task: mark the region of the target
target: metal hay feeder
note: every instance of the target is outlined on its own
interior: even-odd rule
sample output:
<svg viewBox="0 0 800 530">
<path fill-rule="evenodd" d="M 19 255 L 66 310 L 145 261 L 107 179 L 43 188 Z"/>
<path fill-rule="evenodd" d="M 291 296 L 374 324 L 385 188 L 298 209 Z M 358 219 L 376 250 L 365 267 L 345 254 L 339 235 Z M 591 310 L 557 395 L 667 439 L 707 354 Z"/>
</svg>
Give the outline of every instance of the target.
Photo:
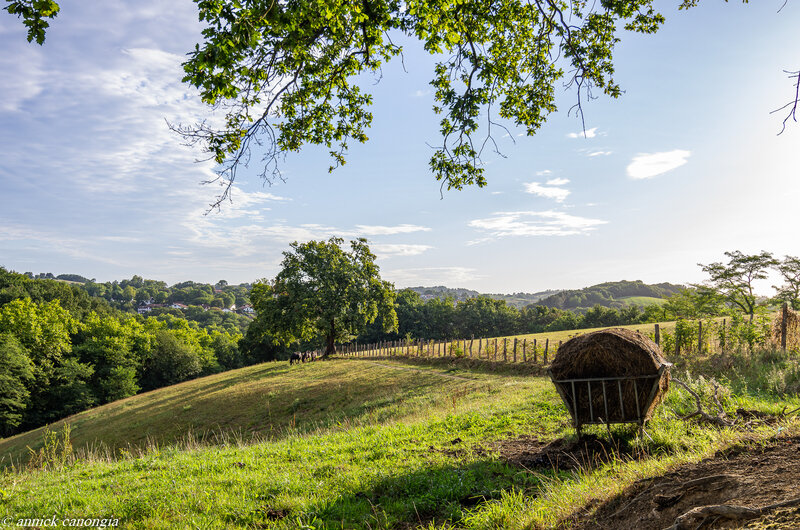
<svg viewBox="0 0 800 530">
<path fill-rule="evenodd" d="M 612 424 L 625 423 L 633 423 L 639 426 L 640 433 L 644 432 L 644 425 L 651 415 L 655 407 L 653 405 L 658 395 L 658 391 L 663 377 L 667 376 L 672 363 L 662 362 L 657 373 L 651 375 L 587 378 L 555 379 L 549 369 L 548 374 L 572 418 L 573 425 L 580 437 L 582 425 L 600 424 L 608 427 Z"/>
</svg>

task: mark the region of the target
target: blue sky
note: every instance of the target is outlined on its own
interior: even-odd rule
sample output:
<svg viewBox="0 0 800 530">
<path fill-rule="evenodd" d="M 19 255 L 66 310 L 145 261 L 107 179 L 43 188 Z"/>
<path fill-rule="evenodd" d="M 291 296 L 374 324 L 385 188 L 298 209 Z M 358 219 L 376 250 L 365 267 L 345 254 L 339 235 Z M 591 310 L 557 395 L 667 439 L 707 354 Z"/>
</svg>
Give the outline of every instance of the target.
<svg viewBox="0 0 800 530">
<path fill-rule="evenodd" d="M 703 280 L 698 264 L 721 260 L 725 250 L 800 255 L 800 124 L 777 136 L 783 115 L 769 113 L 789 100 L 793 87 L 783 70 L 800 70 L 800 49 L 795 44 L 800 5 L 769 1 L 746 4 L 707 1 L 693 10 L 678 12 L 673 1 L 659 4 L 668 22 L 656 36 L 625 35 L 617 50 L 617 79 L 626 93 L 615 101 L 603 96 L 585 105 L 586 136 L 578 119 L 565 113 L 575 97 L 571 91 L 560 95 L 560 109 L 535 137 L 497 135 L 504 157 L 487 156 L 487 188 L 443 192 L 428 170 L 429 145 L 438 143 L 438 119 L 431 111 L 432 58 L 412 42 L 404 42 L 406 71 L 391 63 L 374 90 L 374 119 L 368 143 L 351 148 L 347 165 L 329 174 L 326 152 L 315 147 L 288 156 L 282 168 L 287 182 L 264 187 L 255 167 L 240 173 L 232 199 L 219 213 L 204 214 L 219 189 L 202 183 L 214 170 L 166 128 L 166 122 L 191 122 L 207 113 L 193 90 L 181 84 L 181 62 L 200 37 L 192 1 L 82 2 L 65 0 L 43 47 L 26 43 L 21 23 L 2 12 L 0 22 L 0 183 L 4 195 L 0 218 L 0 264 L 18 271 L 77 273 L 103 281 L 140 275 L 173 283 L 184 280 L 244 282 L 274 275 L 291 240 L 367 236 L 378 258 L 383 277 L 400 286 L 443 284 L 492 292 L 536 291 L 553 288 L 576 288 L 621 279 L 683 283 Z"/>
</svg>

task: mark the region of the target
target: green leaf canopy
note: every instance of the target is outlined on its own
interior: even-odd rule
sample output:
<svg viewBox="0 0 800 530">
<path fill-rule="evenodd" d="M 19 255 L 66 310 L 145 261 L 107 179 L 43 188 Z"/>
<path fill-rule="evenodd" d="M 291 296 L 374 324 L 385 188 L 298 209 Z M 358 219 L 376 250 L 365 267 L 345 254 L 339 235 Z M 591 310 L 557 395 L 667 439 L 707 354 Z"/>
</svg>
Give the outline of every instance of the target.
<svg viewBox="0 0 800 530">
<path fill-rule="evenodd" d="M 335 352 L 335 344 L 351 340 L 379 317 L 386 331 L 397 329 L 397 317 L 394 306 L 395 293 L 391 283 L 381 280 L 378 267 L 365 239 L 351 240 L 349 253 L 341 247 L 343 240 L 338 237 L 325 241 L 312 241 L 305 243 L 292 242 L 290 251 L 285 252 L 281 270 L 273 281 L 261 280 L 253 286 L 251 297 L 265 331 L 272 334 L 278 341 L 288 344 L 324 338 L 327 355 Z"/>
</svg>

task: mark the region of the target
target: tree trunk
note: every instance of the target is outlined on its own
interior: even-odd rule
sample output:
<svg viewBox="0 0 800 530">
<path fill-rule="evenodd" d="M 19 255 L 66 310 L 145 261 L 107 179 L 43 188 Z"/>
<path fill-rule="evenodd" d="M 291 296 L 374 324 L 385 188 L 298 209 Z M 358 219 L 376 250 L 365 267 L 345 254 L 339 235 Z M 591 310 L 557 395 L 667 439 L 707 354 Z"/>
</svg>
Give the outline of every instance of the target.
<svg viewBox="0 0 800 530">
<path fill-rule="evenodd" d="M 326 356 L 332 355 L 336 353 L 335 344 L 335 324 L 331 321 L 330 331 L 326 339 L 326 350 L 323 355 L 323 357 L 328 357 Z"/>
</svg>

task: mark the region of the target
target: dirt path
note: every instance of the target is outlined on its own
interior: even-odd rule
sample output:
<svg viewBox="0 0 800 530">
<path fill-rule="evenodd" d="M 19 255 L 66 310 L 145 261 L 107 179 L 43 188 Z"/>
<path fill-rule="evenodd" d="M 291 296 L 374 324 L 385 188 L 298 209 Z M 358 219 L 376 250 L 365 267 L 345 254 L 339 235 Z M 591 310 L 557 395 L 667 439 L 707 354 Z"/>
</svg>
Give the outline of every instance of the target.
<svg viewBox="0 0 800 530">
<path fill-rule="evenodd" d="M 392 365 L 380 363 L 375 361 L 362 361 L 371 364 L 387 368 L 390 368 L 402 370 L 408 370 L 426 374 L 438 375 L 438 376 L 451 379 L 461 380 L 474 382 L 479 380 L 471 378 L 456 375 L 446 374 L 429 370 L 420 369 L 403 366 Z"/>
<path fill-rule="evenodd" d="M 616 497 L 594 509 L 588 507 L 570 519 L 571 527 L 588 530 L 625 528 L 648 529 L 666 529 L 672 527 L 678 517 L 697 507 L 713 505 L 729 505 L 760 508 L 800 497 L 800 437 L 777 437 L 764 445 L 758 444 L 731 449 L 695 464 L 687 464 L 665 475 L 637 482 Z M 800 506 L 772 510 L 759 518 L 736 521 L 714 516 L 695 520 L 687 528 L 723 528 L 800 529 Z"/>
</svg>

